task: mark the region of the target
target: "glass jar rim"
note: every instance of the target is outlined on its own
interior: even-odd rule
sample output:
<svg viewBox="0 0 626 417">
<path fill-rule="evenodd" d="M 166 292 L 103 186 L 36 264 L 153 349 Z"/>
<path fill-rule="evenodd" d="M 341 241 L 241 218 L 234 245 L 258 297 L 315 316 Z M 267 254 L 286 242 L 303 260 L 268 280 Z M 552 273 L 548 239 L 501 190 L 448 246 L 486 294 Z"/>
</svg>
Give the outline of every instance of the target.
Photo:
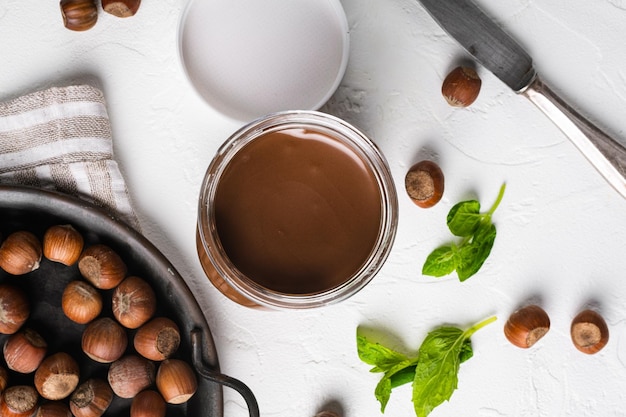
<svg viewBox="0 0 626 417">
<path fill-rule="evenodd" d="M 246 298 L 261 306 L 281 309 L 299 309 L 317 307 L 338 302 L 352 296 L 370 282 L 386 261 L 394 241 L 398 222 L 398 206 L 396 189 L 386 160 L 376 145 L 363 133 L 340 118 L 317 111 L 284 111 L 265 116 L 249 123 L 235 132 L 221 145 L 209 166 L 202 182 L 198 210 L 198 229 L 201 245 L 199 249 L 204 251 L 217 272 L 228 285 Z M 215 223 L 214 201 L 220 178 L 233 156 L 247 144 L 259 137 L 271 132 L 290 128 L 304 128 L 323 131 L 349 146 L 364 162 L 375 178 L 381 197 L 381 216 L 378 236 L 367 259 L 362 266 L 343 282 L 327 290 L 304 294 L 291 294 L 269 289 L 260 285 L 240 272 L 228 257 L 220 242 Z"/>
</svg>

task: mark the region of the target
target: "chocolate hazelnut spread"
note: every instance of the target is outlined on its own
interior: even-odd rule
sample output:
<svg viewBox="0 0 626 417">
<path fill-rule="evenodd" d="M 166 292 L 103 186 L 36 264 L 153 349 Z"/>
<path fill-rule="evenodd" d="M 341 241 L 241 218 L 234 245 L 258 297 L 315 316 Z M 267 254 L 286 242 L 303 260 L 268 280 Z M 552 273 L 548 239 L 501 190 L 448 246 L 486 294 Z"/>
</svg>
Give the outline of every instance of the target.
<svg viewBox="0 0 626 417">
<path fill-rule="evenodd" d="M 252 280 L 269 289 L 288 294 L 304 294 L 324 291 L 341 284 L 355 274 L 365 262 L 375 246 L 381 227 L 381 194 L 375 175 L 352 148 L 322 131 L 305 130 L 293 127 L 263 134 L 245 145 L 230 161 L 220 179 L 214 203 L 216 229 L 225 252 L 236 268 Z"/>
</svg>

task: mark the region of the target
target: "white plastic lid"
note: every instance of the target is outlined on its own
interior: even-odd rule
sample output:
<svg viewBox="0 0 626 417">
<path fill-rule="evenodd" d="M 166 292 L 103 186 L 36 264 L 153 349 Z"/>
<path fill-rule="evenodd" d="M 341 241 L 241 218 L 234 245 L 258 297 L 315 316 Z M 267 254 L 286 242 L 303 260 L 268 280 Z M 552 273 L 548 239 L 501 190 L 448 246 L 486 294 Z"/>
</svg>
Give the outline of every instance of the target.
<svg viewBox="0 0 626 417">
<path fill-rule="evenodd" d="M 316 110 L 328 100 L 337 88 L 345 72 L 349 51 L 349 30 L 344 10 L 338 0 L 190 0 L 181 22 L 179 43 L 181 60 L 190 82 L 209 105 L 233 119 L 248 121 L 273 112 L 288 110 Z"/>
</svg>

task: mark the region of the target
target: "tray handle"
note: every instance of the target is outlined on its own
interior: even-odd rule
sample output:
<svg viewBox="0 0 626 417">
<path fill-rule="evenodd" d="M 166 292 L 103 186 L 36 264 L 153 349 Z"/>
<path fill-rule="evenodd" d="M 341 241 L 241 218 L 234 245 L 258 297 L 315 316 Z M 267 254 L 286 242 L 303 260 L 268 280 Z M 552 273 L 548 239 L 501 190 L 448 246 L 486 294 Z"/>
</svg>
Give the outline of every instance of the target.
<svg viewBox="0 0 626 417">
<path fill-rule="evenodd" d="M 235 390 L 243 397 L 247 405 L 250 417 L 259 417 L 259 410 L 258 403 L 252 391 L 242 382 L 236 379 L 213 370 L 207 367 L 203 359 L 202 350 L 202 329 L 195 328 L 191 332 L 192 358 L 195 367 L 200 376 L 207 380 L 212 381 Z"/>
</svg>

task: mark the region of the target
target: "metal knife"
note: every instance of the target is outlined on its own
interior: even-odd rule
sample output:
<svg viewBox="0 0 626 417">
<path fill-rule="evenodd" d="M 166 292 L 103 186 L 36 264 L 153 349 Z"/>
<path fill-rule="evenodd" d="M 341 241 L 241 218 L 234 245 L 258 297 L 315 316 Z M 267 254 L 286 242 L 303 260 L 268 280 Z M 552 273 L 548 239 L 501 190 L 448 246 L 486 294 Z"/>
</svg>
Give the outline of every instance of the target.
<svg viewBox="0 0 626 417">
<path fill-rule="evenodd" d="M 622 196 L 626 198 L 626 148 L 620 143 L 609 136 L 576 111 L 544 83 L 536 73 L 531 58 L 518 43 L 507 34 L 470 0 L 419 0 L 429 13 L 447 33 L 457 40 L 476 60 L 516 92 L 526 97 L 550 118 L 565 134 L 599 172 Z"/>
</svg>

